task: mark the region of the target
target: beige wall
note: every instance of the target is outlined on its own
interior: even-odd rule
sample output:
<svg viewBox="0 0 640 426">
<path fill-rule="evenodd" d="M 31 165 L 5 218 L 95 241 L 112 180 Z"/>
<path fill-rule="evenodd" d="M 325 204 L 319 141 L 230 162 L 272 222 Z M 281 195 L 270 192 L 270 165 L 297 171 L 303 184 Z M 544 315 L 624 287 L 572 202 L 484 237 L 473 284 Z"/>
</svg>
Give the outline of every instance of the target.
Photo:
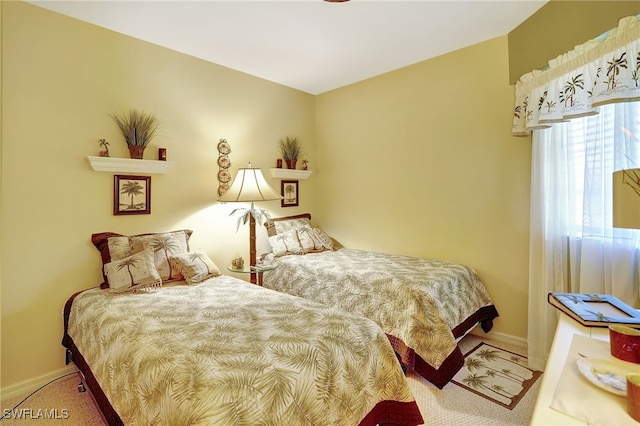
<svg viewBox="0 0 640 426">
<path fill-rule="evenodd" d="M 327 232 L 346 246 L 455 261 L 473 266 L 487 285 L 501 315 L 495 322 L 495 331 L 526 339 L 527 319 L 529 197 L 531 145 L 528 138 L 511 137 L 513 86 L 508 85 L 507 37 L 505 36 L 318 96 L 316 105 L 317 123 L 318 203 L 315 216 Z"/>
<path fill-rule="evenodd" d="M 297 136 L 315 166 L 314 127 L 314 96 L 253 77 L 68 18 L 22 2 L 1 2 L 2 12 L 2 240 L 2 331 L 1 386 L 3 390 L 63 368 L 62 311 L 65 300 L 74 292 L 100 283 L 100 257 L 90 241 L 90 234 L 107 230 L 127 234 L 188 228 L 194 230 L 191 247 L 204 249 L 222 269 L 236 256 L 248 256 L 248 229 L 244 227 L 236 234 L 235 219 L 227 217 L 234 205 L 217 203 L 217 142 L 225 137 L 231 145 L 232 173 L 249 162 L 266 170 L 276 164 L 278 139 L 287 135 Z M 156 160 L 158 146 L 166 147 L 174 168 L 164 175 L 151 175 L 152 215 L 112 216 L 113 173 L 91 171 L 85 156 L 98 154 L 98 139 L 105 138 L 111 143 L 112 156 L 128 157 L 126 146 L 108 113 L 126 111 L 133 107 L 156 113 L 162 122 L 160 134 L 144 157 Z M 283 209 L 277 201 L 262 203 L 274 216 L 315 210 L 315 178 L 300 182 L 300 207 Z M 270 182 L 279 190 L 279 181 L 267 175 Z"/>
<path fill-rule="evenodd" d="M 508 34 L 509 44 L 509 62 L 510 66 L 509 81 L 514 84 L 524 74 L 536 69 L 540 69 L 546 66 L 550 60 L 592 39 L 617 26 L 620 19 L 626 16 L 640 14 L 640 0 L 624 0 L 620 1 L 608 0 L 601 1 L 587 0 L 583 1 L 573 0 L 551 0 L 530 17 Z"/>
</svg>

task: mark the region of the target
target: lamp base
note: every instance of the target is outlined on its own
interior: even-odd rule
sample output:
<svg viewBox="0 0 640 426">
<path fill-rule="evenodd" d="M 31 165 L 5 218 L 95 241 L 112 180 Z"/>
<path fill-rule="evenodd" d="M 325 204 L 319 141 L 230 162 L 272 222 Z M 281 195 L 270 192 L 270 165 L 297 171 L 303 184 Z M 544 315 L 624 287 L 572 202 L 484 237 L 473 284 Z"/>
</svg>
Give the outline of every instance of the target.
<svg viewBox="0 0 640 426">
<path fill-rule="evenodd" d="M 250 251 L 249 264 L 250 268 L 256 267 L 256 222 L 253 214 L 250 214 L 249 227 L 249 245 Z M 257 276 L 255 272 L 251 272 L 250 277 L 250 281 L 253 285 L 257 283 Z"/>
</svg>

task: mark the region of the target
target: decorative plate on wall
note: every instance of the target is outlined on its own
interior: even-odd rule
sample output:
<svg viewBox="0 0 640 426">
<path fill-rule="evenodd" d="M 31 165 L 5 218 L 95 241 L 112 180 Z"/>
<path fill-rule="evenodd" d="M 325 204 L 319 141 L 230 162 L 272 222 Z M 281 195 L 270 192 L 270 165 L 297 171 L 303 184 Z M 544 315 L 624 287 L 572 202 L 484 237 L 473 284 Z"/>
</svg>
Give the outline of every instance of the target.
<svg viewBox="0 0 640 426">
<path fill-rule="evenodd" d="M 219 152 L 218 164 L 219 168 L 218 177 L 219 184 L 218 193 L 219 196 L 223 195 L 229 187 L 227 183 L 231 180 L 231 176 L 227 169 L 232 165 L 227 155 L 231 153 L 230 144 L 224 139 L 220 139 L 217 148 Z"/>
<path fill-rule="evenodd" d="M 229 168 L 231 164 L 229 158 L 226 156 L 220 156 L 218 159 L 218 164 L 220 168 L 227 169 Z"/>
<path fill-rule="evenodd" d="M 219 153 L 224 155 L 228 155 L 231 151 L 230 145 L 227 143 L 226 139 L 221 139 L 218 145 L 218 149 Z"/>
<path fill-rule="evenodd" d="M 218 175 L 218 179 L 220 183 L 227 183 L 231 180 L 231 176 L 229 172 L 225 169 L 223 169 L 219 171 Z"/>
</svg>

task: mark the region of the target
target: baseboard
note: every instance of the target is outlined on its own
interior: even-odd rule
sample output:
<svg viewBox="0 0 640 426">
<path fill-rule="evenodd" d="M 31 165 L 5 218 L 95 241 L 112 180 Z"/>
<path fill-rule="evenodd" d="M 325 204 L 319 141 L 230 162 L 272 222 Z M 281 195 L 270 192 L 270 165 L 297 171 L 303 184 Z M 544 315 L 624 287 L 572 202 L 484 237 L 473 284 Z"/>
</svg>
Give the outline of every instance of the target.
<svg viewBox="0 0 640 426">
<path fill-rule="evenodd" d="M 6 400 L 18 397 L 25 397 L 42 386 L 64 375 L 77 371 L 74 364 L 69 364 L 68 366 L 43 375 L 38 377 L 23 381 L 0 389 L 0 401 L 4 402 Z"/>
<path fill-rule="evenodd" d="M 470 333 L 476 336 L 485 338 L 489 338 L 494 341 L 508 345 L 511 345 L 522 349 L 526 351 L 528 346 L 526 339 L 503 333 L 494 331 L 488 333 L 484 333 L 479 327 L 475 327 L 477 328 L 472 329 Z"/>
</svg>

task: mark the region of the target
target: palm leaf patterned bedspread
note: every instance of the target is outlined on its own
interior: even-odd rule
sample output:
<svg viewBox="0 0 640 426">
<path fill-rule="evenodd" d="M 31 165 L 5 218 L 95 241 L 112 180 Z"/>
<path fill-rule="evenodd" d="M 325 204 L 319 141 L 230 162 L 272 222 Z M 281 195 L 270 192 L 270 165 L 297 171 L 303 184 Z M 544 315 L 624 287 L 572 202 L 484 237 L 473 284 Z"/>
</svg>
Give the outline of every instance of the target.
<svg viewBox="0 0 640 426">
<path fill-rule="evenodd" d="M 228 276 L 220 276 L 195 286 L 180 285 L 134 294 L 114 295 L 105 290 L 93 289 L 81 293 L 74 299 L 69 318 L 68 333 L 86 360 L 102 389 L 124 423 L 128 425 L 329 425 L 358 425 L 380 402 L 389 401 L 401 411 L 389 415 L 407 419 L 405 424 L 420 424 L 422 418 L 391 347 L 383 331 L 372 321 L 320 304 L 262 288 Z"/>
<path fill-rule="evenodd" d="M 452 330 L 482 307 L 494 305 L 484 285 L 471 267 L 443 261 L 344 248 L 338 250 L 300 255 L 289 255 L 278 258 L 278 268 L 264 274 L 264 286 L 279 291 L 312 300 L 364 316 L 375 321 L 387 333 L 401 340 L 427 363 L 437 369 L 457 346 Z"/>
</svg>

